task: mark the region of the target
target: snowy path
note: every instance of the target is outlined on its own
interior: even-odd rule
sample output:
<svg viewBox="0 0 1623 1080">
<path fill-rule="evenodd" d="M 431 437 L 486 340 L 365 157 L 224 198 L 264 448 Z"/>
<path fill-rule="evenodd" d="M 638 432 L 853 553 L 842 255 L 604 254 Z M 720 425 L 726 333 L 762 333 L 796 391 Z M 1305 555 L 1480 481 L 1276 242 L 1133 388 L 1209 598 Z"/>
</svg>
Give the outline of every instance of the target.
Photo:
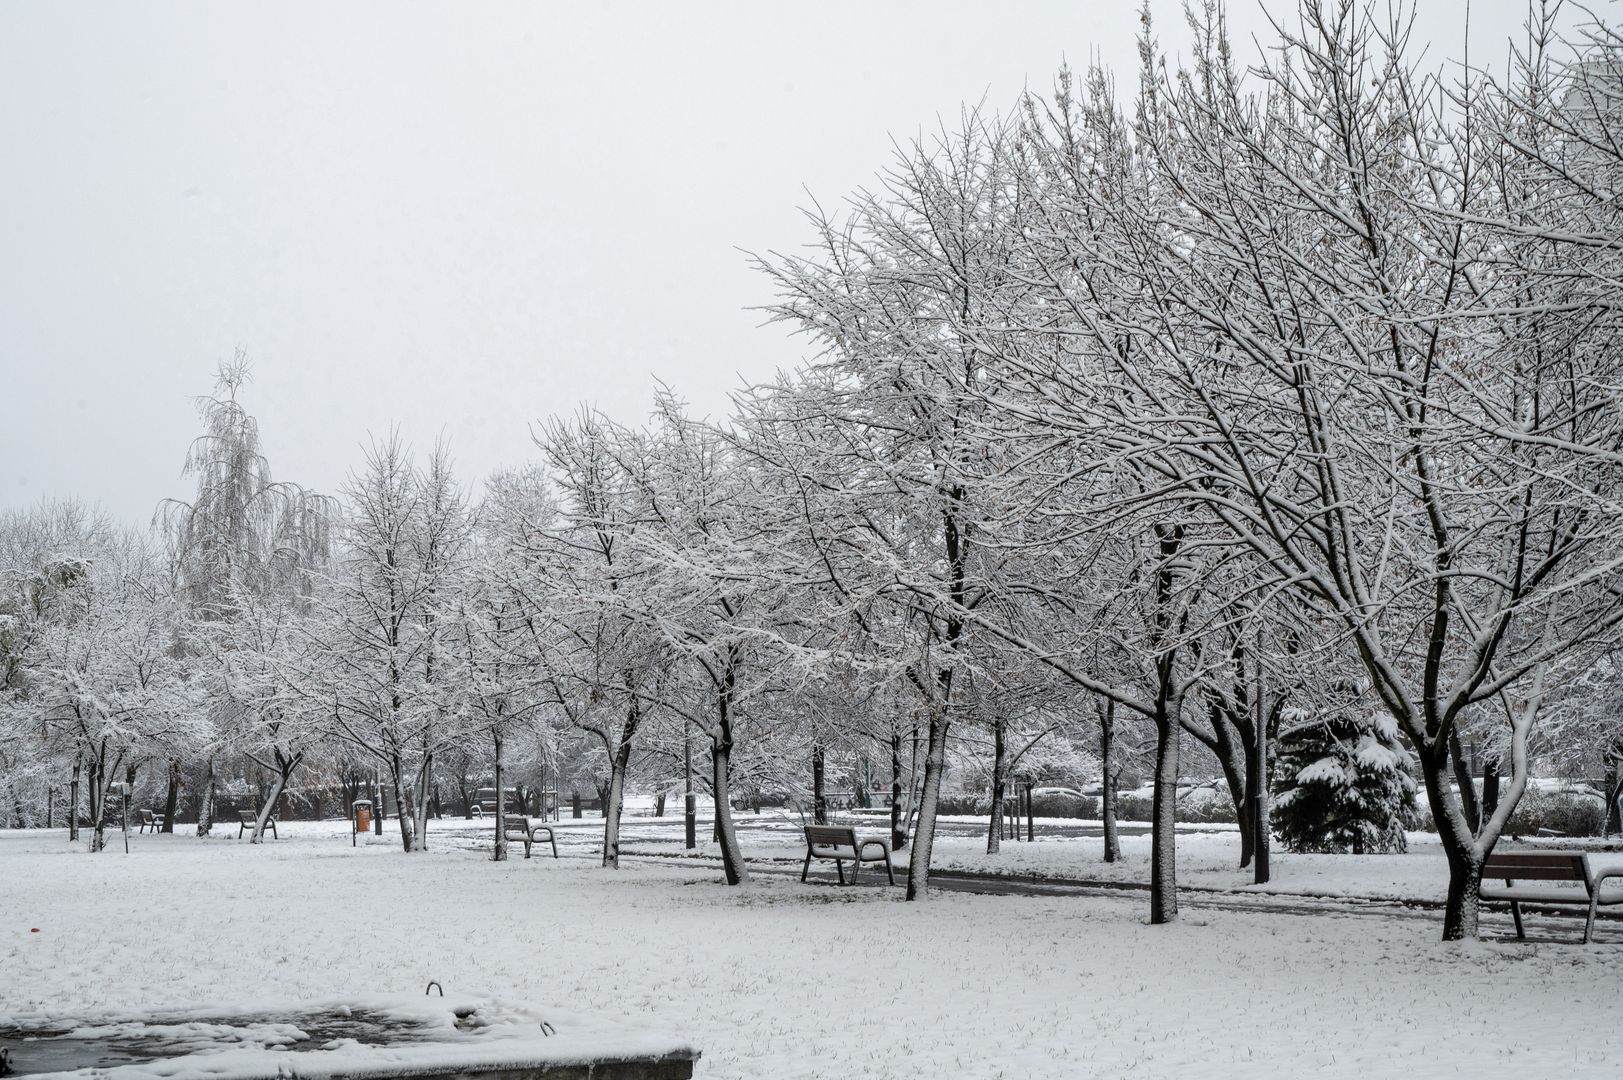
<svg viewBox="0 0 1623 1080">
<path fill-rule="evenodd" d="M 410 858 L 382 840 L 351 849 L 347 834 L 290 828 L 288 839 L 258 849 L 237 841 L 138 836 L 134 854 L 85 855 L 53 834 L 0 832 L 0 1008 L 243 1002 L 263 997 L 415 990 L 433 977 L 452 988 L 607 1012 L 691 1036 L 705 1051 L 700 1077 L 945 1076 L 1227 1077 L 1232 1075 L 1455 1076 L 1513 1067 L 1518 1075 L 1612 1076 L 1623 1042 L 1614 1018 L 1620 945 L 1439 944 L 1434 921 L 1348 913 L 1312 919 L 1191 907 L 1180 926 L 1146 927 L 1141 896 L 937 894 L 926 904 L 901 903 L 899 889 L 814 887 L 768 872 L 744 889 L 727 889 L 708 868 L 646 859 L 613 873 L 593 866 L 582 845 L 566 845 L 565 858 L 489 863 L 473 846 L 449 844 Z M 842 1036 L 810 1035 L 813 1016 L 832 1022 Z M 1456 991 L 1465 1005 L 1451 1013 L 1444 1005 Z"/>
</svg>

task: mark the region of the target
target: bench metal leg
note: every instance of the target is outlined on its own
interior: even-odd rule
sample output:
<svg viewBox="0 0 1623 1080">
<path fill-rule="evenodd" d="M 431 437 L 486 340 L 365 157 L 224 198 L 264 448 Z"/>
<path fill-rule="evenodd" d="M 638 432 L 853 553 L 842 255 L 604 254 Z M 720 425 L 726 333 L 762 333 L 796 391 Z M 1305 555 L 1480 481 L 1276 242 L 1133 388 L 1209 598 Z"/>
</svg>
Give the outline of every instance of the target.
<svg viewBox="0 0 1623 1080">
<path fill-rule="evenodd" d="M 886 867 L 888 880 L 890 885 L 894 886 L 895 882 L 893 869 L 888 852 L 884 861 Z"/>
<path fill-rule="evenodd" d="M 531 848 L 532 842 L 530 837 L 526 837 L 523 841 L 525 859 L 531 858 Z"/>
<path fill-rule="evenodd" d="M 1589 945 L 1592 941 L 1593 927 L 1596 919 L 1599 899 L 1599 889 L 1596 885 L 1592 890 L 1592 896 L 1588 911 L 1583 938 L 1583 943 Z"/>
<path fill-rule="evenodd" d="M 837 872 L 839 879 L 839 883 L 842 885 L 846 884 L 843 869 L 843 861 L 836 859 Z"/>
<path fill-rule="evenodd" d="M 1517 938 L 1521 940 L 1525 938 L 1523 923 L 1520 910 L 1519 903 L 1515 901 L 1511 901 L 1510 906 L 1516 930 Z"/>
<path fill-rule="evenodd" d="M 806 881 L 812 856 L 811 850 L 809 848 L 803 862 L 802 873 L 799 880 L 803 883 Z"/>
<path fill-rule="evenodd" d="M 549 842 L 551 847 L 553 859 L 558 859 L 558 853 L 555 836 L 549 828 Z"/>
</svg>

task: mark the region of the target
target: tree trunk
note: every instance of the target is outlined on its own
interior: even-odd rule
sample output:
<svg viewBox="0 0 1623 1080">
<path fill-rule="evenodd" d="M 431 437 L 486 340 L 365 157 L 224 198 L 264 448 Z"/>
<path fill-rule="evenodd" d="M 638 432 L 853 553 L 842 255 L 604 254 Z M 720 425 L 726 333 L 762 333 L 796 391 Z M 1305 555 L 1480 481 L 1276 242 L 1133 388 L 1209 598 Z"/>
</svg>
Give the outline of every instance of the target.
<svg viewBox="0 0 1623 1080">
<path fill-rule="evenodd" d="M 414 835 L 415 820 L 408 787 L 405 780 L 403 763 L 399 755 L 391 755 L 389 763 L 391 784 L 396 805 L 396 812 L 401 838 L 403 852 L 410 853 L 417 850 Z"/>
<path fill-rule="evenodd" d="M 1480 812 L 1483 819 L 1490 819 L 1498 808 L 1500 797 L 1500 763 L 1495 756 L 1484 761 L 1483 787 Z"/>
<path fill-rule="evenodd" d="M 1494 818 L 1473 828 L 1467 820 L 1461 790 L 1451 783 L 1452 740 L 1425 749 L 1418 755 L 1432 813 L 1449 864 L 1450 878 L 1446 899 L 1443 932 L 1443 940 L 1475 939 L 1479 933 L 1480 885 L 1483 865 L 1496 843 L 1503 824 L 1527 786 L 1526 736 L 1539 705 L 1537 701 L 1522 705 L 1524 713 L 1513 721 L 1511 776 Z M 1407 731 L 1425 730 L 1420 724 L 1406 722 Z"/>
<path fill-rule="evenodd" d="M 1157 736 L 1155 784 L 1152 812 L 1151 894 L 1151 923 L 1159 925 L 1175 921 L 1178 913 L 1176 874 L 1176 847 L 1175 830 L 1177 785 L 1180 773 L 1181 727 L 1177 718 L 1178 703 L 1175 699 L 1162 702 L 1162 713 L 1157 718 Z"/>
<path fill-rule="evenodd" d="M 604 835 L 602 866 L 609 868 L 619 868 L 619 835 L 625 778 L 633 747 L 633 740 L 641 719 L 640 702 L 633 696 L 629 704 L 618 742 L 610 759 L 611 772 L 606 796 L 601 797 L 604 816 Z M 634 685 L 628 672 L 625 685 Z"/>
<path fill-rule="evenodd" d="M 625 771 L 626 767 L 621 755 L 617 754 L 612 761 L 607 794 L 602 803 L 604 812 L 604 838 L 601 866 L 608 868 L 619 868 L 619 833 L 621 821 Z"/>
<path fill-rule="evenodd" d="M 178 804 L 181 774 L 180 763 L 178 759 L 171 759 L 170 764 L 166 798 L 163 816 L 163 822 L 160 831 L 169 834 L 173 833 Z"/>
<path fill-rule="evenodd" d="M 88 770 L 88 799 L 92 833 L 89 843 L 89 852 L 99 852 L 105 849 L 106 783 L 106 768 L 99 756 L 92 756 Z"/>
<path fill-rule="evenodd" d="M 492 728 L 494 748 L 494 782 L 498 795 L 494 821 L 495 831 L 493 861 L 506 861 L 508 857 L 508 842 L 506 836 L 506 822 L 505 799 L 500 797 L 504 782 L 504 741 L 500 728 Z M 464 806 L 468 804 L 464 785 Z"/>
<path fill-rule="evenodd" d="M 736 686 L 736 653 L 730 652 L 721 685 L 717 693 L 717 725 L 712 737 L 713 788 L 716 811 L 717 834 L 721 846 L 726 880 L 729 885 L 738 885 L 747 882 L 748 874 L 731 814 L 730 795 L 730 758 L 734 745 L 731 705 Z"/>
<path fill-rule="evenodd" d="M 1450 876 L 1445 905 L 1443 940 L 1475 939 L 1478 935 L 1478 926 L 1481 870 L 1485 853 L 1479 854 L 1476 838 L 1466 818 L 1459 791 L 1444 773 L 1447 763 L 1435 754 L 1421 753 L 1420 759 L 1429 802 L 1449 867 Z M 1453 757 L 1452 753 L 1445 749 L 1444 758 Z"/>
<path fill-rule="evenodd" d="M 215 759 L 211 753 L 207 759 L 205 781 L 199 797 L 199 809 L 197 827 L 197 837 L 209 836 L 213 821 L 215 794 Z"/>
<path fill-rule="evenodd" d="M 432 799 L 432 770 L 433 756 L 425 748 L 423 760 L 418 772 L 414 788 L 414 812 L 413 849 L 417 851 L 427 851 L 427 837 L 429 813 Z"/>
<path fill-rule="evenodd" d="M 70 797 L 68 809 L 69 821 L 69 842 L 77 842 L 79 838 L 79 799 L 81 774 L 83 770 L 82 756 L 76 755 L 70 781 Z"/>
<path fill-rule="evenodd" d="M 812 748 L 812 784 L 813 818 L 815 824 L 828 824 L 827 803 L 825 787 L 825 751 L 823 745 L 819 744 Z"/>
<path fill-rule="evenodd" d="M 918 808 L 920 767 L 919 754 L 919 730 L 916 722 L 911 730 L 906 809 L 899 829 L 893 830 L 893 842 L 897 851 L 906 846 L 908 836 L 915 820 Z M 895 760 L 899 761 L 899 742 L 893 738 L 893 750 L 895 754 Z M 899 777 L 899 771 L 893 767 L 893 777 Z"/>
<path fill-rule="evenodd" d="M 1254 724 L 1246 745 L 1247 790 L 1251 804 L 1250 825 L 1254 833 L 1252 848 L 1254 864 L 1253 880 L 1255 884 L 1265 884 L 1271 880 L 1271 800 L 1269 780 L 1267 724 L 1259 722 Z"/>
<path fill-rule="evenodd" d="M 922 899 L 926 894 L 939 796 L 945 765 L 945 753 L 948 736 L 949 723 L 944 702 L 931 708 L 917 821 L 909 864 L 909 876 L 906 897 L 909 901 Z M 943 700 L 946 696 L 949 684 L 943 688 Z"/>
<path fill-rule="evenodd" d="M 1157 733 L 1155 789 L 1152 810 L 1151 925 L 1175 922 L 1178 913 L 1175 822 L 1182 732 L 1182 695 L 1174 683 L 1175 651 L 1167 650 L 1156 658 L 1157 682 L 1155 721 Z M 1170 605 L 1174 582 L 1172 560 L 1181 548 L 1184 527 L 1179 524 L 1154 526 L 1163 562 L 1156 575 L 1156 607 L 1154 616 L 1157 643 L 1164 646 L 1170 633 Z"/>
<path fill-rule="evenodd" d="M 1480 892 L 1482 861 L 1469 857 L 1469 851 L 1448 850 L 1450 878 L 1446 897 L 1443 940 L 1476 940 L 1479 936 Z"/>
<path fill-rule="evenodd" d="M 893 730 L 891 740 L 891 805 L 890 809 L 891 843 L 891 851 L 901 851 L 907 844 L 907 823 L 904 819 L 903 800 L 901 745 L 901 737 L 899 732 Z"/>
<path fill-rule="evenodd" d="M 1214 714 L 1212 718 L 1216 747 L 1215 755 L 1219 762 L 1235 813 L 1241 841 L 1239 868 L 1243 869 L 1250 865 L 1255 852 L 1255 832 L 1252 821 L 1252 798 L 1248 788 L 1250 741 L 1244 737 L 1245 733 L 1232 725 L 1228 719 Z M 1241 736 L 1236 746 L 1235 734 Z"/>
<path fill-rule="evenodd" d="M 712 744 L 713 790 L 716 819 L 716 832 L 721 848 L 726 882 L 730 885 L 738 885 L 748 881 L 748 872 L 744 862 L 735 826 L 731 816 L 730 793 L 730 755 L 733 744 L 729 724 L 726 736 L 714 738 Z"/>
<path fill-rule="evenodd" d="M 277 749 L 276 754 L 277 771 L 268 797 L 264 801 L 257 816 L 254 830 L 251 839 L 252 845 L 261 843 L 269 818 L 273 815 L 277 802 L 302 758 L 302 756 L 286 757 Z"/>
<path fill-rule="evenodd" d="M 991 793 L 991 808 L 987 833 L 986 854 L 991 855 L 999 853 L 1002 834 L 1004 830 L 1004 814 L 1005 762 L 1006 753 L 1005 722 L 1001 717 L 993 722 L 994 748 L 990 785 Z M 1018 820 L 1016 826 L 1018 832 Z"/>
<path fill-rule="evenodd" d="M 691 732 L 685 724 L 683 731 L 684 781 L 684 849 L 689 850 L 697 850 L 696 832 L 696 797 L 691 757 Z"/>
<path fill-rule="evenodd" d="M 1623 787 L 1623 741 L 1613 743 L 1606 756 L 1605 788 L 1606 808 L 1606 824 L 1603 831 L 1607 835 L 1616 835 L 1623 832 Z"/>
<path fill-rule="evenodd" d="M 1460 806 L 1466 820 L 1473 832 L 1480 828 L 1482 818 L 1469 765 L 1465 759 L 1457 728 L 1450 731 L 1448 742 L 1449 754 L 1452 764 L 1455 781 L 1458 787 Z"/>
<path fill-rule="evenodd" d="M 1103 862 L 1116 863 L 1122 857 L 1116 811 L 1119 767 L 1115 759 L 1114 718 L 1115 701 L 1107 699 L 1100 720 L 1100 752 L 1102 772 L 1101 785 L 1101 816 L 1103 828 Z"/>
<path fill-rule="evenodd" d="M 657 818 L 663 818 L 665 814 L 668 792 L 661 790 L 656 795 L 653 816 Z"/>
</svg>

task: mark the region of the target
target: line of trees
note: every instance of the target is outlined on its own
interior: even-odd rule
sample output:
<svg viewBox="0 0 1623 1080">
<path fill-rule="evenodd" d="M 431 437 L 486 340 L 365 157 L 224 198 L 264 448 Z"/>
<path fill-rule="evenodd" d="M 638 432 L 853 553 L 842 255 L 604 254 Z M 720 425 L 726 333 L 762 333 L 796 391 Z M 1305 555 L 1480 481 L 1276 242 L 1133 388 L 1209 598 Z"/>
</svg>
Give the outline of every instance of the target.
<svg viewBox="0 0 1623 1080">
<path fill-rule="evenodd" d="M 604 865 L 618 865 L 621 807 L 629 783 L 669 789 L 698 745 L 728 883 L 748 880 L 729 809 L 738 785 L 809 788 L 809 812 L 826 814 L 830 771 L 867 791 L 889 779 L 897 846 L 912 838 L 908 898 L 926 896 L 937 812 L 949 772 L 983 771 L 993 810 L 1015 769 L 1075 767 L 1106 779 L 1106 821 L 1127 748 L 1143 747 L 1154 779 L 1151 921 L 1176 919 L 1175 794 L 1192 752 L 1222 778 L 1244 831 L 1243 862 L 1268 879 L 1274 743 L 1303 724 L 1396 735 L 1412 754 L 1451 869 L 1444 937 L 1474 936 L 1481 869 L 1530 779 L 1533 752 L 1604 772 L 1615 805 L 1623 736 L 1610 704 L 1623 593 L 1615 531 L 1623 450 L 1616 263 L 1623 230 L 1623 37 L 1603 23 L 1559 43 L 1556 7 L 1537 8 L 1503 72 L 1432 73 L 1414 61 L 1405 21 L 1345 0 L 1309 0 L 1252 69 L 1238 64 L 1215 4 L 1192 10 L 1193 58 L 1180 66 L 1160 54 L 1146 7 L 1136 90 L 1125 103 L 1107 70 L 1067 71 L 1004 114 L 971 108 L 935 138 L 904 145 L 874 185 L 832 212 L 809 210 L 810 253 L 757 258 L 777 293 L 769 314 L 804 334 L 812 353 L 802 367 L 740 393 L 726 423 L 699 422 L 663 387 L 647 425 L 624 426 L 589 411 L 538 428 L 539 464 L 494 476 L 475 505 L 438 446 L 421 466 L 397 434 L 375 442 L 336 500 L 272 482 L 237 397 L 244 369 L 227 366 L 190 459 L 198 498 L 163 510 L 161 544 L 68 508 L 12 519 L 7 592 L 3 750 L 13 793 L 27 761 L 86 780 L 94 819 L 109 777 L 133 761 L 246 758 L 272 779 L 259 819 L 321 746 L 383 775 L 398 806 L 403 849 L 425 846 L 433 785 L 451 760 L 502 764 L 515 739 L 585 763 L 605 801 Z M 1487 782 L 1479 795 L 1465 760 L 1466 743 L 1487 748 Z"/>
</svg>

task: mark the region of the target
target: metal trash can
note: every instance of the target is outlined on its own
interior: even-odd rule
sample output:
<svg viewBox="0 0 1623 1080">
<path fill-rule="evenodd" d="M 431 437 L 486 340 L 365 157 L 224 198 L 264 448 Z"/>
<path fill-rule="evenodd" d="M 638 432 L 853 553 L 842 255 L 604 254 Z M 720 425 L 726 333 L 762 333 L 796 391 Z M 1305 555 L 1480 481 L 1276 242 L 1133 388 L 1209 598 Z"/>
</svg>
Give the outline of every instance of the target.
<svg viewBox="0 0 1623 1080">
<path fill-rule="evenodd" d="M 364 833 L 369 831 L 371 827 L 372 802 L 366 798 L 355 801 L 352 805 L 354 826 L 353 831 L 357 833 Z"/>
</svg>

